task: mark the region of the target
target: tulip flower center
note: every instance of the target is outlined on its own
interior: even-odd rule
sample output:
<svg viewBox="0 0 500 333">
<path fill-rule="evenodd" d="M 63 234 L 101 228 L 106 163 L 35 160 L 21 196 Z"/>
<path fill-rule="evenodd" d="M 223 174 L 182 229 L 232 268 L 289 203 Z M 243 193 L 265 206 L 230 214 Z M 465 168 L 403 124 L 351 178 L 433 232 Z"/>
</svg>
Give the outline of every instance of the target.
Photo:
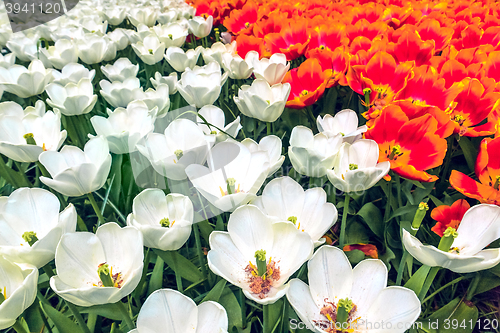
<svg viewBox="0 0 500 333">
<path fill-rule="evenodd" d="M 31 247 L 38 239 L 35 232 L 33 231 L 28 231 L 24 233 L 23 233 L 22 237 L 30 246 Z"/>
<path fill-rule="evenodd" d="M 149 54 L 153 55 L 151 54 L 153 54 L 153 50 L 151 49 L 148 50 Z"/>
<path fill-rule="evenodd" d="M 183 151 L 180 149 L 176 150 L 174 153 L 176 156 L 178 162 L 183 156 Z M 174 163 L 178 163 L 175 161 L 174 159 Z"/>
<path fill-rule="evenodd" d="M 228 178 L 226 181 L 227 185 L 226 186 L 227 191 L 225 191 L 219 186 L 220 191 L 222 196 L 229 195 L 241 192 L 243 191 L 239 189 L 241 184 L 238 184 L 237 188 L 236 186 L 236 182 L 237 183 L 235 178 Z"/>
<path fill-rule="evenodd" d="M 159 222 L 162 227 L 172 227 L 174 225 L 175 221 L 175 220 L 171 222 L 170 222 L 169 218 L 164 218 L 159 221 L 161 222 Z"/>
<path fill-rule="evenodd" d="M 391 160 L 397 160 L 398 157 L 404 154 L 401 150 L 401 146 L 400 145 L 396 145 L 391 149 L 389 145 L 390 153 L 387 157 Z M 386 153 L 387 155 L 387 151 L 386 149 Z"/>
<path fill-rule="evenodd" d="M 451 227 L 448 227 L 445 231 L 442 237 L 438 246 L 438 249 L 445 252 L 459 253 L 460 252 L 458 248 L 451 248 L 455 238 L 459 235 L 455 228 Z"/>
<path fill-rule="evenodd" d="M 212 134 L 216 135 L 217 133 L 217 131 L 213 130 L 209 133 Z"/>
<path fill-rule="evenodd" d="M 123 283 L 122 273 L 117 273 L 113 274 L 112 269 L 107 263 L 103 263 L 98 266 L 97 272 L 99 276 L 100 280 L 100 281 L 97 286 L 102 287 L 112 287 L 121 288 Z"/>
<path fill-rule="evenodd" d="M 250 23 L 248 22 L 245 23 L 245 28 L 248 28 L 250 25 Z"/>
<path fill-rule="evenodd" d="M 296 216 L 291 216 L 286 220 L 291 222 L 298 227 L 296 228 L 300 230 L 303 232 L 304 232 L 304 229 L 300 229 L 300 222 L 297 223 L 297 219 L 298 220 Z"/>
<path fill-rule="evenodd" d="M 324 50 L 325 49 L 325 45 L 320 45 L 319 48 L 320 50 Z"/>
<path fill-rule="evenodd" d="M 255 252 L 256 266 L 250 261 L 245 270 L 249 277 L 249 286 L 252 292 L 253 293 L 258 294 L 261 299 L 265 298 L 267 294 L 270 290 L 274 282 L 280 279 L 280 269 L 276 266 L 276 262 L 272 260 L 272 256 L 267 262 L 266 255 L 266 251 L 261 249 Z"/>
<path fill-rule="evenodd" d="M 325 300 L 326 302 L 325 306 L 320 310 L 320 314 L 326 317 L 329 321 L 314 321 L 317 326 L 318 326 L 326 332 L 330 333 L 345 332 L 351 332 L 353 331 L 350 327 L 355 313 L 358 307 L 348 298 L 344 299 L 340 299 L 336 306 L 333 302 L 329 302 Z"/>
<path fill-rule="evenodd" d="M 36 142 L 35 142 L 33 133 L 28 133 L 23 136 L 26 141 L 27 144 L 30 145 L 36 145 Z"/>
<path fill-rule="evenodd" d="M 0 306 L 7 298 L 6 291 L 6 287 L 4 285 L 3 290 L 0 294 Z"/>
<path fill-rule="evenodd" d="M 456 115 L 452 117 L 452 120 L 458 123 L 460 126 L 463 125 L 465 118 L 461 115 Z"/>
<path fill-rule="evenodd" d="M 356 170 L 358 169 L 358 165 L 356 164 L 349 164 L 349 170 Z"/>
<path fill-rule="evenodd" d="M 493 188 L 496 190 L 498 190 L 500 185 L 500 176 L 497 176 L 496 179 L 495 183 L 493 184 Z"/>
<path fill-rule="evenodd" d="M 308 95 L 309 92 L 307 90 L 303 90 L 300 94 L 301 96 L 305 96 Z"/>
<path fill-rule="evenodd" d="M 172 40 L 173 40 L 173 35 L 172 34 L 168 34 L 168 38 Z"/>
</svg>

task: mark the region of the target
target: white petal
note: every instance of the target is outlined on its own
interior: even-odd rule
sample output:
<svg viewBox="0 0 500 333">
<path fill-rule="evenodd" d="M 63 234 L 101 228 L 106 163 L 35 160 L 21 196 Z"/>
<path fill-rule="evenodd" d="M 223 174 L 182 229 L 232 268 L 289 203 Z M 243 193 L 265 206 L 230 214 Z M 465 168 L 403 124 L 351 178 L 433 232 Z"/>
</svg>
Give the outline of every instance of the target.
<svg viewBox="0 0 500 333">
<path fill-rule="evenodd" d="M 226 311 L 220 304 L 210 301 L 201 303 L 198 307 L 198 325 L 196 329 L 196 333 L 221 333 L 221 331 L 228 331 L 228 319 Z"/>
</svg>

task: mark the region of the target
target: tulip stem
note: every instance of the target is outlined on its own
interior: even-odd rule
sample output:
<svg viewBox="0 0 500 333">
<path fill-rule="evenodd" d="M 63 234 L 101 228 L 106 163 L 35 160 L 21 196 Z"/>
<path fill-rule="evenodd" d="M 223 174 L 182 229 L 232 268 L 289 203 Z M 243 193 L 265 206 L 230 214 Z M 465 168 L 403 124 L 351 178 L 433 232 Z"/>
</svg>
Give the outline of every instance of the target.
<svg viewBox="0 0 500 333">
<path fill-rule="evenodd" d="M 269 305 L 263 305 L 263 333 L 269 333 L 270 329 L 269 316 Z"/>
<path fill-rule="evenodd" d="M 21 323 L 18 318 L 18 320 L 12 325 L 12 327 L 17 333 L 28 333 L 28 332 Z"/>
<path fill-rule="evenodd" d="M 116 303 L 115 303 L 117 308 L 122 315 L 123 319 L 128 327 L 130 331 L 131 330 L 135 328 L 135 326 L 131 318 L 129 313 L 126 308 L 124 303 L 120 301 Z"/>
<path fill-rule="evenodd" d="M 477 271 L 476 273 L 473 280 L 471 282 L 469 286 L 466 298 L 467 301 L 471 301 L 471 300 L 474 295 L 478 285 L 481 278 L 480 274 Z"/>
<path fill-rule="evenodd" d="M 419 300 L 422 301 L 427 293 L 438 272 L 440 268 L 441 267 L 435 266 L 437 267 L 432 267 L 429 273 L 428 274 L 423 286 L 418 296 Z"/>
<path fill-rule="evenodd" d="M 105 222 L 105 220 L 103 216 L 99 207 L 98 206 L 92 193 L 88 193 L 87 196 L 98 218 L 99 224 L 100 225 L 104 224 Z"/>
<path fill-rule="evenodd" d="M 396 283 L 397 286 L 401 285 L 404 269 L 405 269 L 407 260 L 409 253 L 405 250 L 407 249 L 403 248 L 403 253 L 402 258 L 400 262 L 400 264 L 398 268 Z"/>
<path fill-rule="evenodd" d="M 195 242 L 201 268 L 202 273 L 205 279 L 205 285 L 207 289 L 211 288 L 210 284 L 208 280 L 208 275 L 207 270 L 205 266 L 205 263 L 203 251 L 201 246 L 201 242 L 199 229 L 197 224 L 193 224 L 193 229 L 195 238 Z"/>
<path fill-rule="evenodd" d="M 344 250 L 343 249 L 345 244 L 345 238 L 346 224 L 349 206 L 349 202 L 350 198 L 349 194 L 345 193 L 345 198 L 344 202 L 342 219 L 341 224 L 340 241 L 339 239 L 340 249 Z"/>
<path fill-rule="evenodd" d="M 70 310 L 77 321 L 79 325 L 84 333 L 90 333 L 90 331 L 83 318 L 76 307 L 71 303 L 67 301 L 65 301 L 66 304 Z"/>
<path fill-rule="evenodd" d="M 267 135 L 271 135 L 272 133 L 272 129 L 271 125 L 273 125 L 269 122 L 267 122 Z"/>
</svg>

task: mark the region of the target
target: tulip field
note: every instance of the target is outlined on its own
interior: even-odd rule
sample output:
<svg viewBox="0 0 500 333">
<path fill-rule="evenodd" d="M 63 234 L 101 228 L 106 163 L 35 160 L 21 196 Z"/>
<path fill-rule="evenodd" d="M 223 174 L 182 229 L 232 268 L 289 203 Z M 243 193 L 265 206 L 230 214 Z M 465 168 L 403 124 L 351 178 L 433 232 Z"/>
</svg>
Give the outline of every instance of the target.
<svg viewBox="0 0 500 333">
<path fill-rule="evenodd" d="M 0 332 L 10 333 L 469 333 L 500 332 L 500 2 L 489 0 L 79 0 L 1 0 L 0 5 Z"/>
</svg>

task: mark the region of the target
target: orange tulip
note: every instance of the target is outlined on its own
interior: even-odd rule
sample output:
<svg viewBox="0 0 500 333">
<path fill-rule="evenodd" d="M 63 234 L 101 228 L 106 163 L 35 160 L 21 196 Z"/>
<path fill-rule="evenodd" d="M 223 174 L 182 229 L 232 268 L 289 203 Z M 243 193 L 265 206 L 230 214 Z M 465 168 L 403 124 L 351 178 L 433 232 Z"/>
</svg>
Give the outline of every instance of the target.
<svg viewBox="0 0 500 333">
<path fill-rule="evenodd" d="M 303 55 L 310 40 L 306 27 L 307 21 L 303 20 L 288 22 L 282 29 L 280 33 L 271 33 L 265 36 L 264 39 L 267 50 L 272 54 L 277 53 L 284 53 L 286 56 L 288 61 L 293 60 Z"/>
<path fill-rule="evenodd" d="M 346 251 L 358 250 L 362 251 L 365 255 L 370 257 L 374 259 L 378 259 L 378 251 L 376 245 L 360 243 L 358 244 L 345 245 L 343 249 L 346 253 Z"/>
<path fill-rule="evenodd" d="M 466 212 L 470 207 L 469 203 L 464 199 L 459 199 L 450 206 L 445 205 L 441 205 L 433 209 L 431 213 L 431 218 L 437 221 L 435 225 L 431 230 L 441 237 L 443 236 L 445 230 L 450 227 L 457 229 L 463 217 Z"/>
<path fill-rule="evenodd" d="M 283 83 L 288 82 L 291 86 L 291 91 L 286 106 L 290 108 L 300 109 L 313 104 L 323 95 L 327 82 L 328 77 L 325 74 L 318 60 L 319 59 L 311 58 L 305 61 L 297 68 L 291 70 L 284 76 Z"/>
</svg>

